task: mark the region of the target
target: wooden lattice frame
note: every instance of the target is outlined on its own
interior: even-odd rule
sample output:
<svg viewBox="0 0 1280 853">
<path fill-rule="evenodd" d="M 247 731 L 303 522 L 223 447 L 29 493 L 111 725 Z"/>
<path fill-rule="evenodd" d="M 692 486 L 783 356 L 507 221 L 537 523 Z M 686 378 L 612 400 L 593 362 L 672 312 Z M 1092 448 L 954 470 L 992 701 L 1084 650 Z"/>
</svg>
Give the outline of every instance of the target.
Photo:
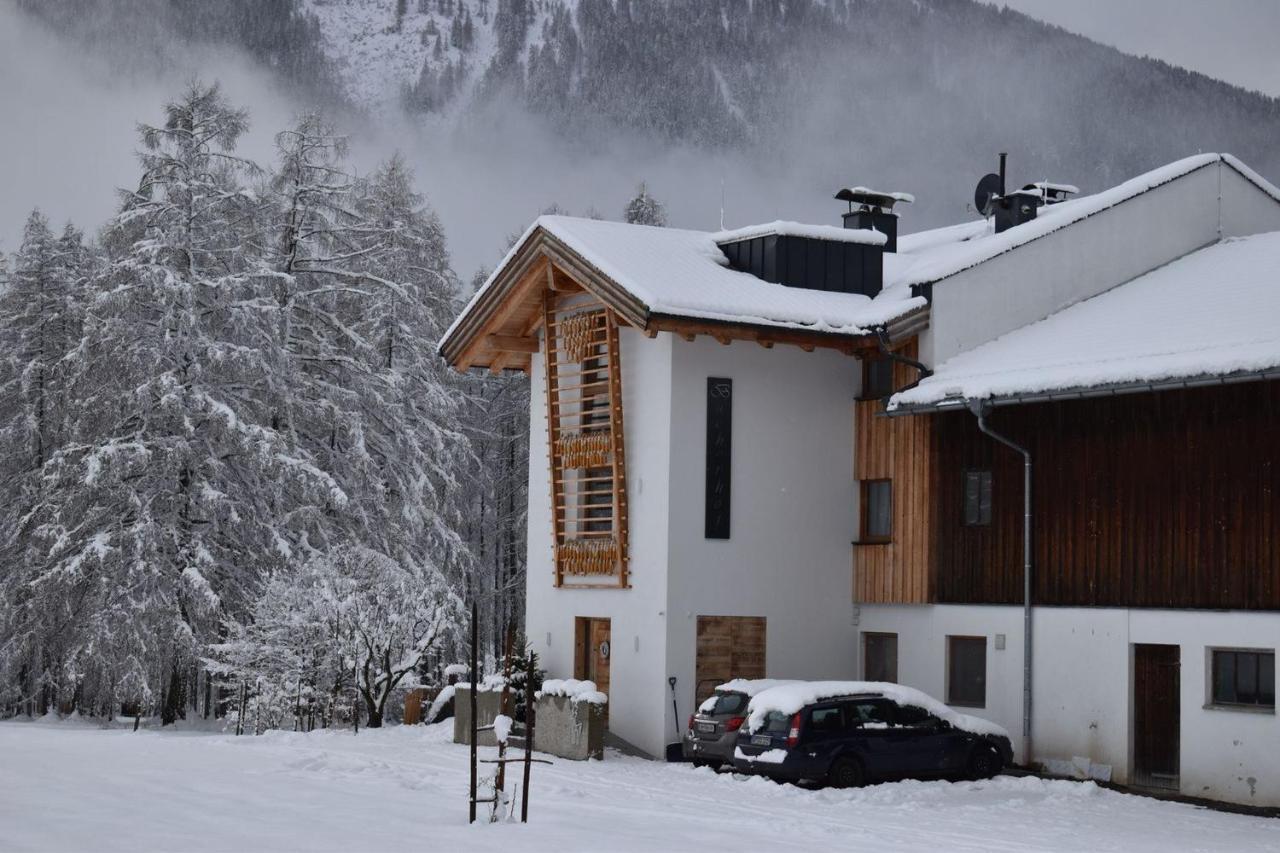
<svg viewBox="0 0 1280 853">
<path fill-rule="evenodd" d="M 573 296 L 559 303 L 553 291 L 544 297 L 544 351 L 555 586 L 625 588 L 629 586 L 627 514 L 622 399 L 617 315 L 597 301 Z"/>
</svg>

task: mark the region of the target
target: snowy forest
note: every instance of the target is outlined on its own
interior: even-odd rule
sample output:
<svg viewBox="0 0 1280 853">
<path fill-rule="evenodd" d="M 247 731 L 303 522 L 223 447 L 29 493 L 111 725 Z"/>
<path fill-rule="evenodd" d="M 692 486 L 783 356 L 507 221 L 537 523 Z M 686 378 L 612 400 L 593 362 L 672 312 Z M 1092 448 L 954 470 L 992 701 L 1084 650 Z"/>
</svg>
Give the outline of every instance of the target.
<svg viewBox="0 0 1280 853">
<path fill-rule="evenodd" d="M 524 487 L 527 461 L 527 390 L 521 379 L 461 376 L 448 369 L 433 350 L 461 297 L 439 218 L 413 189 L 412 168 L 398 155 L 361 176 L 347 162 L 346 142 L 317 114 L 306 114 L 276 136 L 277 159 L 264 166 L 235 153 L 250 118 L 215 86 L 195 83 L 165 107 L 162 122 L 139 126 L 139 177 L 96 238 L 31 212 L 18 248 L 5 261 L 0 306 L 0 474 L 3 526 L 0 537 L 0 706 L 37 715 L 54 706 L 101 714 L 123 707 L 164 717 L 215 713 L 236 684 L 252 681 L 269 714 L 306 705 L 326 715 L 359 694 L 368 725 L 379 724 L 391 691 L 462 657 L 465 604 L 477 600 L 492 648 L 522 608 Z"/>
</svg>

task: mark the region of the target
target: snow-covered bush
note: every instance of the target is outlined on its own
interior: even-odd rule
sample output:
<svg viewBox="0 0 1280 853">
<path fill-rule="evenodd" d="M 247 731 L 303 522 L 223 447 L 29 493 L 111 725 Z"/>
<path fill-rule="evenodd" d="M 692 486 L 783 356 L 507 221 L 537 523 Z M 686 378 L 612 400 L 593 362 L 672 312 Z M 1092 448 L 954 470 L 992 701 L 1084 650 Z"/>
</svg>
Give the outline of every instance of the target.
<svg viewBox="0 0 1280 853">
<path fill-rule="evenodd" d="M 254 610 L 254 622 L 246 628 L 236 626 L 234 639 L 210 646 L 210 666 L 254 686 L 269 684 L 273 720 L 283 719 L 282 705 L 301 715 L 304 701 L 309 708 L 326 699 L 329 705 L 320 716 L 328 720 L 351 690 L 359 697 L 369 727 L 381 726 L 393 691 L 414 681 L 416 671 L 430 654 L 454 654 L 460 647 L 464 611 L 461 601 L 435 566 L 404 565 L 366 547 L 346 546 L 316 557 L 295 569 L 280 572 L 271 580 Z"/>
</svg>

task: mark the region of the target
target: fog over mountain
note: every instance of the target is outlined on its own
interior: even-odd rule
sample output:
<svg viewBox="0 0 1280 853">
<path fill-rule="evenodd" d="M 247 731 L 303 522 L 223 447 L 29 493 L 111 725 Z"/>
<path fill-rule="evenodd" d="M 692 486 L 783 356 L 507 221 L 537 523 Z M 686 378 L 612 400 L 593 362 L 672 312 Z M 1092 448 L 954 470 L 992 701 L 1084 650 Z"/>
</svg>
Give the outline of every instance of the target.
<svg viewBox="0 0 1280 853">
<path fill-rule="evenodd" d="M 0 9 L 0 74 L 7 81 L 0 104 L 9 120 L 0 135 L 0 160 L 25 164 L 0 205 L 0 240 L 8 248 L 27 209 L 37 202 L 92 229 L 112 208 L 111 188 L 129 176 L 134 121 L 155 118 L 162 100 L 194 73 L 222 80 L 230 96 L 250 108 L 253 128 L 246 152 L 255 157 L 295 109 L 324 101 L 353 135 L 357 161 L 371 164 L 395 147 L 406 152 L 445 224 L 460 274 L 497 261 L 506 239 L 550 203 L 616 218 L 641 179 L 667 204 L 673 226 L 718 227 L 722 200 L 727 226 L 774 217 L 836 223 L 835 188 L 853 182 L 912 192 L 919 201 L 903 213 L 905 231 L 965 219 L 974 181 L 1007 149 L 1012 181 L 1054 178 L 1094 191 L 1161 163 L 1203 150 L 1231 150 L 1270 178 L 1280 177 L 1280 102 L 1161 62 L 1130 56 L 1012 11 L 963 0 L 291 0 L 201 3 L 196 0 L 24 0 Z"/>
</svg>

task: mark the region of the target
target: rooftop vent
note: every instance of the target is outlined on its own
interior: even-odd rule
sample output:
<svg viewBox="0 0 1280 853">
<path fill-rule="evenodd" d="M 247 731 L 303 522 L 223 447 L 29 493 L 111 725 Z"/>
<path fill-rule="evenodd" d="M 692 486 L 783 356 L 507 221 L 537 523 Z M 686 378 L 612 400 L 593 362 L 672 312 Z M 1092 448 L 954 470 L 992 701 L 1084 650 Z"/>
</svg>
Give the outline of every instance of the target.
<svg viewBox="0 0 1280 853">
<path fill-rule="evenodd" d="M 1044 181 L 1027 184 L 1018 190 L 1006 193 L 1006 165 L 1007 153 L 1001 152 L 999 156 L 999 173 L 988 174 L 980 180 L 975 191 L 975 206 L 984 217 L 994 215 L 996 234 L 1036 218 L 1038 210 L 1043 206 L 1056 204 L 1066 200 L 1068 196 L 1079 192 L 1077 187 L 1067 184 Z"/>
<path fill-rule="evenodd" d="M 879 191 L 860 186 L 841 189 L 835 196 L 836 200 L 848 201 L 849 209 L 843 216 L 843 227 L 853 229 L 874 230 L 884 234 L 887 238 L 884 248 L 885 252 L 896 252 L 897 223 L 898 217 L 892 210 L 897 202 L 914 203 L 914 196 L 908 193 Z"/>
</svg>

